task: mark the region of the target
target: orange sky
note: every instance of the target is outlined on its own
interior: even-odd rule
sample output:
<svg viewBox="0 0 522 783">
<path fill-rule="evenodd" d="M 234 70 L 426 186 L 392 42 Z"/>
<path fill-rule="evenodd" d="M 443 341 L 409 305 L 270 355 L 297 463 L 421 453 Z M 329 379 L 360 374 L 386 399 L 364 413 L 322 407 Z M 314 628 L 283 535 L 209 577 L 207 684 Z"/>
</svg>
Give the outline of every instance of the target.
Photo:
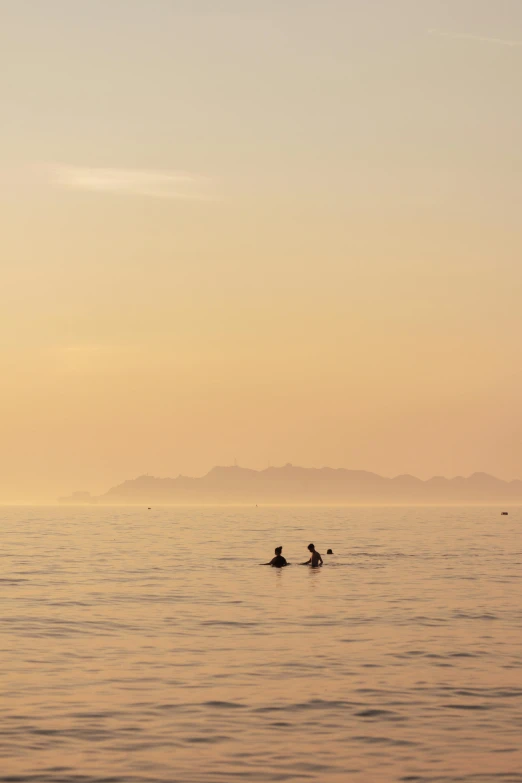
<svg viewBox="0 0 522 783">
<path fill-rule="evenodd" d="M 2 1 L 0 97 L 4 115 L 0 161 L 2 304 L 0 312 L 1 501 L 52 499 L 73 489 L 100 490 L 145 471 L 158 475 L 202 474 L 215 464 L 238 463 L 255 468 L 284 463 L 370 469 L 384 474 L 453 475 L 483 470 L 508 478 L 522 477 L 521 259 L 522 7 L 517 0 L 482 0 L 366 2 L 362 0 L 274 1 L 139 0 L 31 3 Z"/>
</svg>

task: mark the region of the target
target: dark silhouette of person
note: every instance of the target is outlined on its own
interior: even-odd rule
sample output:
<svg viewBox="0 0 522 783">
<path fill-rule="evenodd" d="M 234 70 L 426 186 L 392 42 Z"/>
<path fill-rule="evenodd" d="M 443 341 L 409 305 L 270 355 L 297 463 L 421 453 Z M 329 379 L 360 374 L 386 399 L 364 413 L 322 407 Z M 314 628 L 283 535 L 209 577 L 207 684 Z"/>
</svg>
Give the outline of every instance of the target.
<svg viewBox="0 0 522 783">
<path fill-rule="evenodd" d="M 333 555 L 334 554 L 332 549 L 331 548 L 327 550 L 327 554 L 329 555 Z"/>
<path fill-rule="evenodd" d="M 273 567 L 279 568 L 287 566 L 288 564 L 286 560 L 282 555 L 282 546 L 275 547 L 275 557 L 269 562 L 261 565 L 269 565 Z"/>
<path fill-rule="evenodd" d="M 311 543 L 307 547 L 311 554 L 310 559 L 301 565 L 309 565 L 314 568 L 318 567 L 323 565 L 323 560 L 321 554 L 315 550 L 315 546 Z"/>
</svg>

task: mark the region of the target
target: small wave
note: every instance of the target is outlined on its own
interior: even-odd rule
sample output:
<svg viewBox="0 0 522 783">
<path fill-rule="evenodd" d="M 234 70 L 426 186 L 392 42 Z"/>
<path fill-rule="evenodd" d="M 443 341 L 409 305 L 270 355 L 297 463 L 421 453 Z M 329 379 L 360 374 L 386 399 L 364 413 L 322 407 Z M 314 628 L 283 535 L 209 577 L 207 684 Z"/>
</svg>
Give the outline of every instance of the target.
<svg viewBox="0 0 522 783">
<path fill-rule="evenodd" d="M 256 627 L 260 624 L 255 622 L 241 621 L 235 621 L 213 620 L 202 621 L 201 625 L 208 627 L 234 627 L 247 628 Z"/>
<path fill-rule="evenodd" d="M 245 705 L 234 702 L 222 701 L 207 701 L 209 702 L 204 702 L 202 706 L 217 709 L 244 709 Z"/>
<path fill-rule="evenodd" d="M 445 709 L 464 710 L 486 711 L 492 708 L 491 705 L 477 704 L 469 704 L 455 703 L 454 705 L 453 703 L 440 705 Z"/>
<path fill-rule="evenodd" d="M 391 746 L 402 747 L 414 747 L 418 745 L 416 742 L 408 740 L 385 737 L 370 735 L 362 735 L 358 736 L 354 736 L 354 740 L 365 743 L 372 744 L 387 744 Z"/>
<path fill-rule="evenodd" d="M 373 718 L 386 717 L 396 715 L 393 711 L 382 709 L 368 709 L 355 713 L 356 717 Z"/>
</svg>

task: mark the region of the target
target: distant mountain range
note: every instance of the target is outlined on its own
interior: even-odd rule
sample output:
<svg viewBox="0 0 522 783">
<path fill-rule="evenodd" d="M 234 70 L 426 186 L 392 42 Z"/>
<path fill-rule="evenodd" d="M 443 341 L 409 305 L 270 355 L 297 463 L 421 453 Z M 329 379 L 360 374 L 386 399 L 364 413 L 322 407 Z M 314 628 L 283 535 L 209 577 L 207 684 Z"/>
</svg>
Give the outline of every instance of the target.
<svg viewBox="0 0 522 783">
<path fill-rule="evenodd" d="M 446 478 L 437 476 L 425 481 L 409 475 L 386 478 L 371 472 L 342 469 L 323 468 L 319 469 L 298 467 L 288 464 L 282 467 L 272 467 L 259 471 L 238 467 L 215 467 L 203 477 L 158 478 L 146 475 L 125 482 L 112 488 L 104 495 L 96 497 L 86 492 L 77 492 L 59 500 L 64 503 L 137 504 L 210 504 L 214 503 L 285 504 L 415 504 L 522 503 L 522 480 L 508 482 L 480 472 L 467 477 Z"/>
</svg>

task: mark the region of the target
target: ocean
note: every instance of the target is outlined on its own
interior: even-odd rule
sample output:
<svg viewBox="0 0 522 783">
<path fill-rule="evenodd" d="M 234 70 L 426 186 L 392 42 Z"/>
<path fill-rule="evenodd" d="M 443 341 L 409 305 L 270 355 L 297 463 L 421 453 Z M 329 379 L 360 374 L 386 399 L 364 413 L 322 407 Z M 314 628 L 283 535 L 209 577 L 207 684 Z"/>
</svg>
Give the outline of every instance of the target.
<svg viewBox="0 0 522 783">
<path fill-rule="evenodd" d="M 522 782 L 522 508 L 510 508 L 508 517 L 495 507 L 322 508 L 8 507 L 0 508 L 0 781 L 42 783 L 207 783 L 302 781 L 374 783 L 393 781 L 461 783 Z M 258 565 L 270 559 L 277 544 L 292 565 L 307 560 L 310 541 L 323 555 L 325 567 L 314 570 L 296 565 L 280 570 Z"/>
</svg>

